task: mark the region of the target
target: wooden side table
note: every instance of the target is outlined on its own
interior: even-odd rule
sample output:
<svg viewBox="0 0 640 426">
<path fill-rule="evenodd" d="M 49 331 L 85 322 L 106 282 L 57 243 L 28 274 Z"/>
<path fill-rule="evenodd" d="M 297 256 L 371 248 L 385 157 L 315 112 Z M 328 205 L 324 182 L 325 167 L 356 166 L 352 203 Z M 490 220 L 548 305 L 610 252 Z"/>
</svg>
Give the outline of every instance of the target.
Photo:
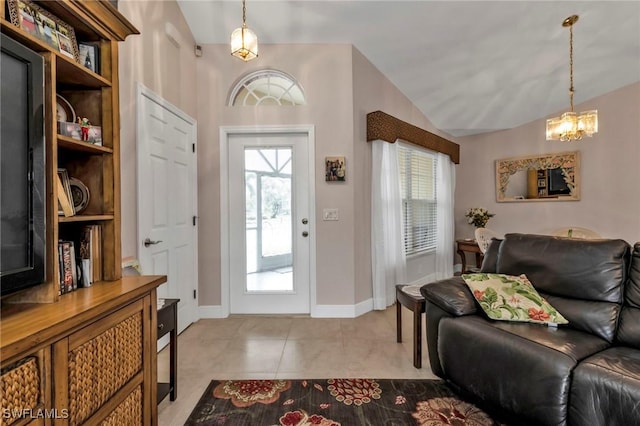
<svg viewBox="0 0 640 426">
<path fill-rule="evenodd" d="M 481 268 L 484 257 L 478 245 L 477 241 L 473 240 L 456 240 L 457 246 L 457 252 L 460 256 L 462 263 L 462 269 L 461 273 L 466 273 L 466 259 L 465 252 L 475 253 L 476 265 L 477 268 Z"/>
<path fill-rule="evenodd" d="M 159 339 L 169 333 L 170 333 L 169 353 L 170 357 L 170 374 L 169 383 L 158 383 L 157 400 L 158 405 L 169 393 L 171 402 L 177 398 L 177 328 L 178 324 L 177 315 L 177 307 L 180 299 L 164 299 L 164 305 L 157 310 L 157 338 Z"/>
<path fill-rule="evenodd" d="M 415 368 L 421 368 L 422 354 L 422 313 L 424 313 L 426 304 L 423 296 L 416 296 L 409 294 L 402 290 L 405 285 L 396 285 L 397 342 L 402 343 L 402 332 L 401 305 L 409 309 L 413 312 L 413 364 Z"/>
</svg>

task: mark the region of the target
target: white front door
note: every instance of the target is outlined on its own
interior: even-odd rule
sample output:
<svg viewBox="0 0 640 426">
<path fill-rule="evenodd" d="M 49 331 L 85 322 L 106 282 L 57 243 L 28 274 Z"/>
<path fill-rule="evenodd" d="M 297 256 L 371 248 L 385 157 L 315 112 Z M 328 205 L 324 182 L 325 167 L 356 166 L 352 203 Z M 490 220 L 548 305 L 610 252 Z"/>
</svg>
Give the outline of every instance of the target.
<svg viewBox="0 0 640 426">
<path fill-rule="evenodd" d="M 146 88 L 139 86 L 137 119 L 138 183 L 138 251 L 143 275 L 167 275 L 167 282 L 158 288 L 158 298 L 179 298 L 178 311 L 178 333 L 198 319 L 196 294 L 197 282 L 197 187 L 195 146 L 196 140 L 196 121 Z"/>
<path fill-rule="evenodd" d="M 230 313 L 257 314 L 310 313 L 310 265 L 312 230 L 310 183 L 313 176 L 309 166 L 309 135 L 305 133 L 242 133 L 227 135 L 228 167 L 229 292 L 230 298 Z"/>
</svg>

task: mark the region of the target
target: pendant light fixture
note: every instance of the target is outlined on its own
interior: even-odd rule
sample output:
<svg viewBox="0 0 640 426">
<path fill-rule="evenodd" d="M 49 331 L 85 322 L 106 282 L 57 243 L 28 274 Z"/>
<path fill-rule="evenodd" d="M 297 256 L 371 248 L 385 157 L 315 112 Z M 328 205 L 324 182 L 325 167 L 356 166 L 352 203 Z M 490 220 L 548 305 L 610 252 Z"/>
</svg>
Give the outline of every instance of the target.
<svg viewBox="0 0 640 426">
<path fill-rule="evenodd" d="M 562 27 L 569 27 L 570 37 L 569 63 L 570 67 L 570 85 L 569 89 L 570 101 L 570 111 L 562 114 L 561 116 L 546 120 L 546 139 L 551 140 L 570 141 L 579 140 L 586 136 L 590 137 L 594 134 L 598 132 L 598 123 L 597 110 L 588 111 L 577 114 L 574 111 L 573 61 L 573 26 L 579 19 L 579 15 L 573 15 L 563 20 Z"/>
<path fill-rule="evenodd" d="M 241 59 L 246 62 L 258 57 L 258 46 L 257 37 L 253 31 L 246 27 L 246 11 L 245 0 L 242 0 L 242 27 L 235 29 L 231 35 L 231 54 L 236 57 Z"/>
</svg>

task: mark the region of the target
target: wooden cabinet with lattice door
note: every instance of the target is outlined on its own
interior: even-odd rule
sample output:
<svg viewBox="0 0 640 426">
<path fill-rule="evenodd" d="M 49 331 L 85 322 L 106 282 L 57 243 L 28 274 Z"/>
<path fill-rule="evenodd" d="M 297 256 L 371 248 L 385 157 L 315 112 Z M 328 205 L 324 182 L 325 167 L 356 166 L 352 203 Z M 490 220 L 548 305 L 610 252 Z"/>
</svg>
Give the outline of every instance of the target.
<svg viewBox="0 0 640 426">
<path fill-rule="evenodd" d="M 124 278 L 99 286 L 91 287 L 85 292 L 75 292 L 53 304 L 10 305 L 3 309 L 0 325 L 1 392 L 0 425 L 51 424 L 60 425 L 103 424 L 157 425 L 157 343 L 156 287 L 166 281 L 166 276 L 137 276 Z"/>
</svg>

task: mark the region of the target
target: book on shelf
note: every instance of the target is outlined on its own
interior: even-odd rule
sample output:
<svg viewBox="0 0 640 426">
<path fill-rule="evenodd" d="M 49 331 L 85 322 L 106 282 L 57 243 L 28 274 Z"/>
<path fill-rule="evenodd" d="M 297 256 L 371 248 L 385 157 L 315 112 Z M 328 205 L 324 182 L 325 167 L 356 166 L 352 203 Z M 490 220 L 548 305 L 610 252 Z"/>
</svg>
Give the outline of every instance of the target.
<svg viewBox="0 0 640 426">
<path fill-rule="evenodd" d="M 63 259 L 62 244 L 58 242 L 57 250 L 58 248 L 58 259 L 59 283 L 58 294 L 61 295 L 66 293 L 66 289 L 64 283 L 64 266 Z"/>
<path fill-rule="evenodd" d="M 80 241 L 80 253 L 81 266 L 83 274 L 82 286 L 89 286 L 93 283 L 102 279 L 102 255 L 101 251 L 102 243 L 102 230 L 100 225 L 93 224 L 82 227 Z"/>
<path fill-rule="evenodd" d="M 56 189 L 58 201 L 58 215 L 62 215 L 66 217 L 72 216 L 75 214 L 74 207 L 69 198 L 70 194 L 71 193 L 67 194 L 60 172 L 58 172 L 56 183 L 57 189 Z"/>
<path fill-rule="evenodd" d="M 71 241 L 64 241 L 60 240 L 58 244 L 58 248 L 60 269 L 60 289 L 59 294 L 63 294 L 71 292 L 77 289 L 78 285 L 78 275 L 76 267 L 75 250 L 74 243 Z"/>
</svg>

